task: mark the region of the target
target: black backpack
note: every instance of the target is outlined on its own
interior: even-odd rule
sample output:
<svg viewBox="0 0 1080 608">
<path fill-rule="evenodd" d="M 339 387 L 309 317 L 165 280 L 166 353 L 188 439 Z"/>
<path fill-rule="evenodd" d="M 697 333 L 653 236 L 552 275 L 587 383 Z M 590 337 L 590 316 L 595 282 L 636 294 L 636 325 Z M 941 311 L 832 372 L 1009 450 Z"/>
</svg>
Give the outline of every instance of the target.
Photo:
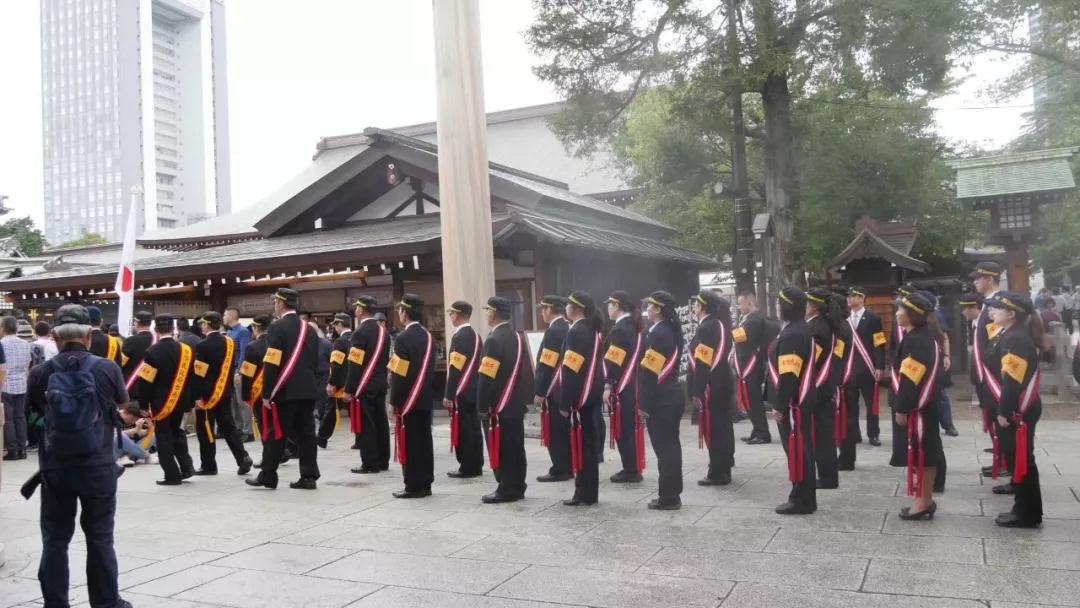
<svg viewBox="0 0 1080 608">
<path fill-rule="evenodd" d="M 117 416 L 114 411 L 106 412 L 98 405 L 95 379 L 92 370 L 102 358 L 92 355 L 80 358 L 64 358 L 63 364 L 58 356 L 47 362 L 53 370 L 48 379 L 44 417 L 44 448 L 60 460 L 71 460 L 91 457 L 100 453 L 106 426 L 115 427 L 120 432 L 116 420 Z"/>
</svg>

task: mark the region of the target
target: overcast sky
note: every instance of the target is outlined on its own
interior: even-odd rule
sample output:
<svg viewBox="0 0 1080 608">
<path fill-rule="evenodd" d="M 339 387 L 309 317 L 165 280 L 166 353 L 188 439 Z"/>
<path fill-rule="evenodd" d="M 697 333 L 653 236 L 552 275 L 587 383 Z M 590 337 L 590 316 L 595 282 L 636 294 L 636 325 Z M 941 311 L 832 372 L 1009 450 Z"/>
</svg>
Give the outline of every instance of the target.
<svg viewBox="0 0 1080 608">
<path fill-rule="evenodd" d="M 310 161 L 318 137 L 359 131 L 368 126 L 387 127 L 435 120 L 434 63 L 430 0 L 396 0 L 389 2 L 346 0 L 226 0 L 233 207 L 238 209 L 252 204 Z M 35 0 L 1 0 L 0 9 L 0 194 L 7 194 L 15 215 L 29 215 L 42 222 L 42 203 L 39 1 Z M 550 87 L 534 78 L 531 69 L 535 62 L 522 37 L 533 17 L 530 0 L 480 0 L 486 107 L 489 112 L 557 100 Z M 986 84 L 1009 70 L 998 61 L 982 58 L 956 76 L 968 78 L 955 94 L 935 102 L 939 130 L 948 138 L 992 147 L 1004 144 L 1019 132 L 1030 94 L 1004 104 L 1011 107 L 989 110 L 960 109 L 997 104 L 977 95 Z"/>
</svg>

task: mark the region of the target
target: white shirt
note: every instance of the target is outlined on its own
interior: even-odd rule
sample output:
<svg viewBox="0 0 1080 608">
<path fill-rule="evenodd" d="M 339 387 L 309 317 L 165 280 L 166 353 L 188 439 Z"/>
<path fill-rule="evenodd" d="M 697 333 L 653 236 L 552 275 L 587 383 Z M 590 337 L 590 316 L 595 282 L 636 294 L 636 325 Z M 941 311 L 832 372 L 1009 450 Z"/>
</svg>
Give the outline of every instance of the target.
<svg viewBox="0 0 1080 608">
<path fill-rule="evenodd" d="M 617 323 L 623 319 L 629 317 L 631 313 L 623 312 L 615 319 L 615 323 Z"/>
<path fill-rule="evenodd" d="M 462 329 L 467 327 L 471 327 L 470 323 L 464 323 L 464 324 L 457 326 L 454 330 L 453 335 L 457 336 L 455 335 Z"/>
<path fill-rule="evenodd" d="M 58 353 L 58 347 L 53 339 L 46 337 L 39 337 L 33 342 L 41 346 L 46 361 L 50 359 Z"/>
<path fill-rule="evenodd" d="M 855 310 L 851 311 L 849 319 L 853 327 L 857 327 L 861 321 L 863 317 L 866 310 L 865 307 L 863 307 L 856 311 Z"/>
<path fill-rule="evenodd" d="M 493 332 L 500 327 L 509 323 L 509 321 L 504 321 L 491 328 L 489 332 L 489 334 Z"/>
</svg>

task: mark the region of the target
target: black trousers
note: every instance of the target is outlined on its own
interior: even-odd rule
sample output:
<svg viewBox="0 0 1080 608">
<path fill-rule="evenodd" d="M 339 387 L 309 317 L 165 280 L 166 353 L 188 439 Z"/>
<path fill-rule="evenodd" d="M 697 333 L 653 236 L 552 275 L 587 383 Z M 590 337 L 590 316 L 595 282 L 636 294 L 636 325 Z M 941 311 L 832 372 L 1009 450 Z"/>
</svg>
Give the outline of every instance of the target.
<svg viewBox="0 0 1080 608">
<path fill-rule="evenodd" d="M 597 426 L 597 422 L 602 419 L 601 398 L 597 397 L 593 399 L 587 399 L 581 410 L 577 413 L 582 427 L 582 468 L 576 475 L 574 497 L 580 500 L 592 502 L 597 500 L 599 479 L 599 454 L 603 449 L 603 431 Z"/>
<path fill-rule="evenodd" d="M 836 487 L 839 481 L 838 468 L 838 457 L 835 439 L 835 427 L 836 409 L 833 391 L 821 388 L 817 388 L 813 412 L 813 446 L 818 477 L 824 487 Z"/>
<path fill-rule="evenodd" d="M 40 526 L 42 537 L 42 552 L 38 574 L 45 608 L 68 608 L 69 572 L 68 547 L 74 533 L 77 505 L 81 506 L 80 523 L 85 536 L 87 557 L 86 570 L 89 601 L 92 608 L 113 608 L 120 600 L 118 585 L 118 569 L 114 546 L 114 522 L 117 483 L 116 466 L 108 465 L 43 471 L 40 504 Z"/>
<path fill-rule="evenodd" d="M 434 480 L 434 461 L 432 431 L 432 411 L 428 409 L 415 409 L 403 417 L 405 432 L 406 454 L 405 462 L 402 467 L 405 489 L 409 491 L 422 491 L 429 490 Z"/>
<path fill-rule="evenodd" d="M 186 434 L 182 427 L 183 411 L 175 410 L 171 416 L 155 425 L 155 440 L 157 449 L 159 464 L 164 473 L 164 480 L 170 482 L 177 482 L 194 470 L 192 459 L 189 453 Z"/>
<path fill-rule="evenodd" d="M 1075 314 L 1073 309 L 1064 309 L 1061 313 L 1063 323 L 1064 323 L 1068 333 L 1070 336 L 1073 332 L 1073 324 L 1074 314 Z"/>
<path fill-rule="evenodd" d="M 509 498 L 516 498 L 523 497 L 527 488 L 526 478 L 527 474 L 527 459 L 524 441 L 524 412 L 518 415 L 505 413 L 499 417 L 500 434 L 499 467 L 494 473 L 498 485 L 496 493 Z M 487 439 L 490 426 L 490 417 L 486 414 L 480 414 L 483 428 L 483 436 Z"/>
<path fill-rule="evenodd" d="M 868 373 L 860 373 L 853 376 L 849 382 L 844 388 L 849 412 L 854 414 L 855 422 L 855 431 L 854 440 L 859 440 L 861 436 L 861 431 L 858 425 L 860 396 L 867 412 L 867 434 L 869 438 L 880 438 L 880 424 L 879 415 L 873 412 L 872 408 L 874 392 L 878 390 L 878 386 L 872 375 Z M 851 437 L 850 428 L 847 436 Z"/>
<path fill-rule="evenodd" d="M 550 440 L 548 450 L 552 465 L 547 472 L 551 475 L 561 476 L 570 474 L 570 418 L 560 415 L 560 401 L 554 397 L 547 401 L 548 416 L 550 425 Z"/>
<path fill-rule="evenodd" d="M 607 440 L 607 427 L 602 399 L 602 397 L 594 411 L 593 417 L 595 421 L 594 428 L 594 434 L 596 438 L 597 451 L 596 449 L 597 456 L 596 461 L 603 464 L 605 455 L 604 453 Z"/>
<path fill-rule="evenodd" d="M 764 403 L 764 372 L 761 361 L 747 379 L 750 406 L 749 417 L 752 424 L 752 429 L 750 437 L 772 441 Z"/>
<path fill-rule="evenodd" d="M 323 419 L 334 401 L 326 394 L 325 389 L 329 381 L 329 370 L 317 372 L 315 379 L 316 384 L 315 403 L 315 411 L 319 420 Z"/>
<path fill-rule="evenodd" d="M 457 404 L 459 420 L 459 429 L 458 444 L 455 450 L 455 454 L 459 467 L 459 472 L 466 474 L 482 474 L 485 460 L 484 455 L 484 441 L 481 423 L 476 403 L 462 401 Z"/>
<path fill-rule="evenodd" d="M 300 478 L 317 480 L 320 476 L 317 460 L 317 451 L 314 416 L 314 400 L 288 400 L 277 402 L 278 417 L 283 435 L 280 439 L 273 436 L 274 431 L 272 419 L 268 426 L 270 430 L 269 436 L 263 437 L 264 445 L 261 470 L 258 479 L 265 483 L 276 485 L 278 481 L 277 469 L 286 446 L 286 441 L 290 439 L 296 443 L 299 461 Z M 271 416 L 270 410 L 263 410 L 262 417 Z"/>
<path fill-rule="evenodd" d="M 817 506 L 816 502 L 815 453 L 812 444 L 812 417 L 804 406 L 799 430 L 803 438 L 803 471 L 803 480 L 798 482 L 792 482 L 788 498 L 788 502 L 815 510 Z M 789 438 L 791 431 L 791 414 L 789 413 L 783 420 L 777 423 L 780 440 L 789 461 L 794 457 L 789 448 Z"/>
<path fill-rule="evenodd" d="M 709 464 L 707 478 L 711 480 L 716 480 L 730 475 L 734 462 L 735 447 L 734 430 L 732 419 L 733 402 L 730 395 L 719 395 L 713 392 L 709 405 Z"/>
<path fill-rule="evenodd" d="M 386 405 L 386 390 L 368 392 L 360 396 L 361 409 L 363 417 L 362 430 L 360 437 L 360 450 L 362 466 L 374 470 L 388 470 L 391 458 L 391 447 L 389 421 Z"/>
<path fill-rule="evenodd" d="M 215 425 L 226 442 L 238 466 L 250 458 L 244 447 L 243 440 L 235 422 L 231 407 L 231 395 L 226 394 L 214 408 L 208 411 L 196 407 L 196 434 L 199 442 L 200 458 L 202 470 L 216 472 L 218 469 L 216 461 L 216 443 L 213 439 Z"/>
<path fill-rule="evenodd" d="M 860 437 L 858 400 L 853 401 L 851 396 L 852 390 L 851 383 L 841 388 L 844 393 L 847 407 L 845 423 L 846 435 L 839 448 L 838 465 L 840 469 L 854 469 L 857 459 L 856 442 Z"/>
<path fill-rule="evenodd" d="M 340 410 L 348 401 L 337 398 L 328 398 L 328 406 L 321 413 L 317 437 L 320 442 L 326 442 L 332 437 L 340 420 Z"/>
<path fill-rule="evenodd" d="M 682 454 L 679 430 L 682 413 L 682 403 L 657 406 L 645 421 L 657 462 L 658 480 L 658 497 L 661 502 L 678 502 L 683 489 Z"/>
<path fill-rule="evenodd" d="M 1034 453 L 1035 445 L 1035 428 L 1041 412 L 1035 410 L 1034 415 L 1027 425 L 1027 437 L 1028 441 L 1027 460 L 1028 470 L 1024 479 L 1017 486 L 1012 512 L 1024 521 L 1030 523 L 1038 523 L 1042 522 L 1043 510 L 1039 475 Z M 1015 437 L 1020 428 L 1014 424 L 1006 429 L 1007 433 L 1014 438 L 1010 441 L 1015 451 Z"/>
<path fill-rule="evenodd" d="M 632 386 L 623 392 L 618 421 L 619 427 L 619 433 L 617 441 L 617 445 L 621 460 L 622 470 L 628 473 L 640 474 L 637 463 L 637 454 L 635 432 L 636 415 L 633 397 L 633 390 Z"/>
</svg>

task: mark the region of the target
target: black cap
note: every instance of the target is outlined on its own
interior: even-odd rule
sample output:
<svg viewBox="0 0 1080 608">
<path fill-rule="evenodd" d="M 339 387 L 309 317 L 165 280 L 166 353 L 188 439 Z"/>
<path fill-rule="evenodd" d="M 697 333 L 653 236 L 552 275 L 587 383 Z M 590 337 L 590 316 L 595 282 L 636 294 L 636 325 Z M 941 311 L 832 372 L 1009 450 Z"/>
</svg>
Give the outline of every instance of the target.
<svg viewBox="0 0 1080 608">
<path fill-rule="evenodd" d="M 972 306 L 977 307 L 981 307 L 983 303 L 983 297 L 979 294 L 971 292 L 965 292 L 959 296 L 957 303 L 963 307 L 968 307 Z"/>
<path fill-rule="evenodd" d="M 969 279 L 975 279 L 985 277 L 989 277 L 998 280 L 1003 271 L 1002 267 L 999 263 L 991 261 L 986 261 L 984 262 L 979 262 L 974 269 L 968 276 Z"/>
<path fill-rule="evenodd" d="M 55 318 L 57 326 L 67 324 L 90 325 L 90 317 L 86 308 L 81 305 L 75 304 L 66 304 L 57 309 Z"/>
<path fill-rule="evenodd" d="M 347 326 L 352 324 L 352 318 L 350 315 L 343 313 L 336 313 L 333 318 L 333 323 L 339 323 Z"/>
<path fill-rule="evenodd" d="M 796 287 L 790 286 L 784 288 L 779 292 L 778 297 L 779 300 L 790 305 L 805 305 L 807 298 L 807 293 Z"/>
<path fill-rule="evenodd" d="M 818 305 L 827 305 L 830 297 L 834 294 L 829 289 L 822 287 L 815 287 L 805 292 L 806 299 Z"/>
<path fill-rule="evenodd" d="M 908 282 L 901 285 L 897 290 L 897 294 L 902 297 L 903 296 L 911 295 L 919 291 L 918 287 L 912 283 Z"/>
<path fill-rule="evenodd" d="M 222 315 L 215 311 L 206 311 L 200 316 L 199 322 L 205 322 L 210 324 L 211 328 L 216 329 L 220 328 L 222 321 Z"/>
<path fill-rule="evenodd" d="M 567 302 L 587 312 L 593 310 L 595 306 L 595 302 L 594 301 L 589 293 L 581 290 L 577 290 L 570 294 L 567 298 Z"/>
<path fill-rule="evenodd" d="M 376 312 L 373 317 L 376 321 L 380 321 L 385 322 L 387 319 L 385 314 L 381 312 Z"/>
<path fill-rule="evenodd" d="M 143 310 L 144 311 L 138 311 L 134 313 L 133 317 L 138 325 L 147 325 L 154 321 L 155 317 L 151 312 Z"/>
<path fill-rule="evenodd" d="M 378 301 L 374 296 L 368 295 L 360 295 L 353 303 L 353 307 L 359 307 L 367 309 L 371 309 L 377 307 Z"/>
<path fill-rule="evenodd" d="M 1002 291 L 985 300 L 985 305 L 989 307 L 1010 310 L 1027 314 L 1033 314 L 1034 308 L 1032 301 L 1026 295 L 1015 292 L 1007 291 Z"/>
<path fill-rule="evenodd" d="M 399 308 L 403 308 L 411 310 L 418 310 L 422 309 L 424 302 L 422 298 L 418 295 L 409 293 L 405 293 L 397 305 Z"/>
<path fill-rule="evenodd" d="M 607 299 L 607 303 L 614 304 L 622 308 L 633 308 L 634 302 L 626 291 L 616 290 L 611 293 Z"/>
<path fill-rule="evenodd" d="M 261 314 L 253 317 L 252 324 L 257 325 L 264 328 L 269 327 L 269 325 L 273 323 L 273 318 L 271 315 Z"/>
<path fill-rule="evenodd" d="M 448 310 L 465 316 L 471 316 L 473 309 L 471 304 L 462 300 L 458 300 L 451 304 Z"/>
<path fill-rule="evenodd" d="M 174 317 L 170 314 L 159 314 L 153 318 L 155 329 L 159 332 L 163 330 L 172 330 L 174 322 Z"/>
<path fill-rule="evenodd" d="M 933 303 L 927 299 L 923 293 L 914 293 L 912 294 L 903 296 L 898 300 L 898 304 L 902 307 L 921 316 L 928 316 L 933 310 Z"/>
<path fill-rule="evenodd" d="M 509 319 L 511 314 L 511 303 L 508 299 L 498 296 L 494 296 L 488 299 L 485 309 L 493 311 L 501 317 Z"/>
<path fill-rule="evenodd" d="M 712 314 L 717 312 L 721 306 L 723 298 L 713 290 L 703 289 L 692 298 L 702 306 L 706 313 Z"/>
<path fill-rule="evenodd" d="M 102 312 L 100 308 L 96 306 L 87 306 L 86 310 L 88 314 L 91 325 L 99 325 L 102 321 Z"/>
<path fill-rule="evenodd" d="M 915 295 L 918 295 L 924 298 L 930 305 L 932 309 L 936 308 L 938 300 L 937 296 L 932 292 L 925 290 L 918 290 Z"/>
<path fill-rule="evenodd" d="M 651 293 L 645 300 L 646 304 L 650 304 L 656 306 L 662 310 L 673 309 L 676 305 L 674 297 L 669 292 L 660 290 Z"/>
<path fill-rule="evenodd" d="M 550 294 L 542 297 L 539 307 L 545 307 L 550 308 L 557 312 L 561 312 L 565 311 L 566 301 L 564 297 L 558 295 Z"/>
<path fill-rule="evenodd" d="M 274 295 L 275 298 L 284 302 L 289 307 L 294 309 L 298 307 L 299 301 L 299 295 L 297 291 L 289 288 L 282 287 L 277 289 Z"/>
<path fill-rule="evenodd" d="M 866 291 L 863 287 L 857 286 L 849 286 L 846 292 L 848 296 L 859 297 L 865 298 L 867 296 Z"/>
</svg>

